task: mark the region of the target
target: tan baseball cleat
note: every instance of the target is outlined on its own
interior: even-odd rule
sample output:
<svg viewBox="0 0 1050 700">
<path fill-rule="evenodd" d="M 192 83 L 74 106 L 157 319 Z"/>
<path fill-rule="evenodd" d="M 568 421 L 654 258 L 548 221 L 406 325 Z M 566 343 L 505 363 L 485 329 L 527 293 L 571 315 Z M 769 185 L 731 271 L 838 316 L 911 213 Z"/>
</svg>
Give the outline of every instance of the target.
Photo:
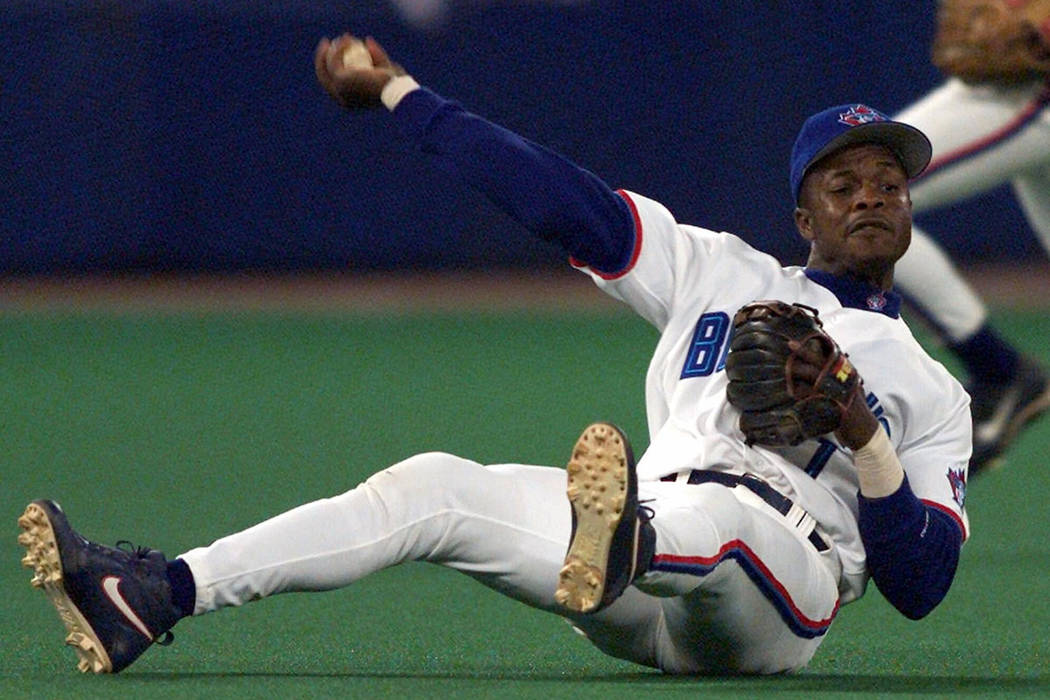
<svg viewBox="0 0 1050 700">
<path fill-rule="evenodd" d="M 650 522 L 653 513 L 647 508 L 639 506 L 633 453 L 626 437 L 616 426 L 608 423 L 596 423 L 587 427 L 576 443 L 567 468 L 568 482 L 567 493 L 572 509 L 572 532 L 568 549 L 555 594 L 555 600 L 567 609 L 583 613 L 595 612 L 612 603 L 648 566 L 655 548 L 655 533 Z"/>
</svg>

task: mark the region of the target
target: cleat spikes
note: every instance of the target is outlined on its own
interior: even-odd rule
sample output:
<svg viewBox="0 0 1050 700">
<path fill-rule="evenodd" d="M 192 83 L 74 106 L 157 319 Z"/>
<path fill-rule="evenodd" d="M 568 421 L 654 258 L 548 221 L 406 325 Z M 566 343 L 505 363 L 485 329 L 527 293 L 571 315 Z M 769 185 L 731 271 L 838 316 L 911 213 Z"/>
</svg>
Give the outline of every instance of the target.
<svg viewBox="0 0 1050 700">
<path fill-rule="evenodd" d="M 72 631 L 65 637 L 65 643 L 70 646 L 85 649 L 90 648 L 90 644 L 87 640 L 87 637 L 81 633 L 76 631 Z"/>
<path fill-rule="evenodd" d="M 595 423 L 586 428 L 574 447 L 571 460 L 567 466 L 568 478 L 567 494 L 573 513 L 573 528 L 554 598 L 557 603 L 568 610 L 583 613 L 593 612 L 613 603 L 650 562 L 656 534 L 648 523 L 651 511 L 642 512 L 638 505 L 637 487 L 633 458 L 629 444 L 617 427 L 606 423 Z"/>
</svg>

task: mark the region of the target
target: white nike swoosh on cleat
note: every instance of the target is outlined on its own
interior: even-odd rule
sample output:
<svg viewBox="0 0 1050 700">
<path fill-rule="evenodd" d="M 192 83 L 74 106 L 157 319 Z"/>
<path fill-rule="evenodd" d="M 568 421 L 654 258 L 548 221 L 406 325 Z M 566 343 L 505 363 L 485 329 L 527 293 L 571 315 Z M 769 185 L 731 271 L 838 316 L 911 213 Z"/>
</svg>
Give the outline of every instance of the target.
<svg viewBox="0 0 1050 700">
<path fill-rule="evenodd" d="M 1003 400 L 999 402 L 997 409 L 989 419 L 980 423 L 975 427 L 974 434 L 975 442 L 991 442 L 999 438 L 1007 426 L 1011 416 L 1020 398 L 1020 389 L 1012 389 Z"/>
<path fill-rule="evenodd" d="M 154 640 L 154 637 L 146 626 L 122 595 L 119 590 L 120 578 L 116 576 L 106 576 L 102 581 L 103 590 L 107 596 L 114 605 L 125 617 L 131 624 L 150 640 Z"/>
</svg>

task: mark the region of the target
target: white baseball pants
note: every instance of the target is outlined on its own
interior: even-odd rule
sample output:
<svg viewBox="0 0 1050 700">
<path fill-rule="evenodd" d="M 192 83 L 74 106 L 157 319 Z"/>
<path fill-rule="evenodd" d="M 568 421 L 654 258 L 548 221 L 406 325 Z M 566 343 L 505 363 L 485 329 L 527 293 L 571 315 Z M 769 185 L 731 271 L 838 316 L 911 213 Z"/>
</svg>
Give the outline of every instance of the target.
<svg viewBox="0 0 1050 700">
<path fill-rule="evenodd" d="M 572 614 L 556 605 L 553 595 L 570 537 L 571 519 L 564 469 L 510 464 L 486 466 L 445 453 L 425 453 L 400 462 L 340 496 L 303 505 L 248 529 L 182 555 L 194 575 L 197 589 L 196 615 L 282 592 L 327 590 L 349 585 L 369 574 L 406 561 L 427 561 L 453 568 L 514 599 L 567 618 L 604 653 L 673 673 L 774 673 L 802 668 L 810 660 L 838 609 L 838 565 L 833 548 L 822 554 L 780 514 L 744 489 L 713 484 L 641 483 L 639 497 L 654 510 L 658 555 L 676 566 L 648 572 L 613 605 L 593 615 Z"/>
</svg>

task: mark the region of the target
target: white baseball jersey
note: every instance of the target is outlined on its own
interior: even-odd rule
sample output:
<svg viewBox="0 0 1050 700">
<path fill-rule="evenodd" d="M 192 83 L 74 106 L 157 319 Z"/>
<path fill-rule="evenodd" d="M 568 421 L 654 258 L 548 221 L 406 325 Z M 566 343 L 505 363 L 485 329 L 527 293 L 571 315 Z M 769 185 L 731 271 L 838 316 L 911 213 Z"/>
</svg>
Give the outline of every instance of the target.
<svg viewBox="0 0 1050 700">
<path fill-rule="evenodd" d="M 732 316 L 740 306 L 757 299 L 772 299 L 801 303 L 817 309 L 826 330 L 848 355 L 863 379 L 870 406 L 889 435 L 915 494 L 928 504 L 950 514 L 968 537 L 968 521 L 964 506 L 965 477 L 970 451 L 971 429 L 967 394 L 951 374 L 920 347 L 904 322 L 878 311 L 885 298 L 870 299 L 873 310 L 845 307 L 832 291 L 808 278 L 801 267 L 782 267 L 776 259 L 753 248 L 736 236 L 677 223 L 669 211 L 659 203 L 633 193 L 623 192 L 637 219 L 635 258 L 627 271 L 612 277 L 589 272 L 603 290 L 628 304 L 662 332 L 647 373 L 646 390 L 650 445 L 638 463 L 639 480 L 656 480 L 669 474 L 699 469 L 752 472 L 806 509 L 838 546 L 843 570 L 840 588 L 843 604 L 862 595 L 868 577 L 857 522 L 858 481 L 849 452 L 829 437 L 782 450 L 747 446 L 737 426 L 739 412 L 725 400 L 727 380 L 724 368 Z"/>
</svg>

